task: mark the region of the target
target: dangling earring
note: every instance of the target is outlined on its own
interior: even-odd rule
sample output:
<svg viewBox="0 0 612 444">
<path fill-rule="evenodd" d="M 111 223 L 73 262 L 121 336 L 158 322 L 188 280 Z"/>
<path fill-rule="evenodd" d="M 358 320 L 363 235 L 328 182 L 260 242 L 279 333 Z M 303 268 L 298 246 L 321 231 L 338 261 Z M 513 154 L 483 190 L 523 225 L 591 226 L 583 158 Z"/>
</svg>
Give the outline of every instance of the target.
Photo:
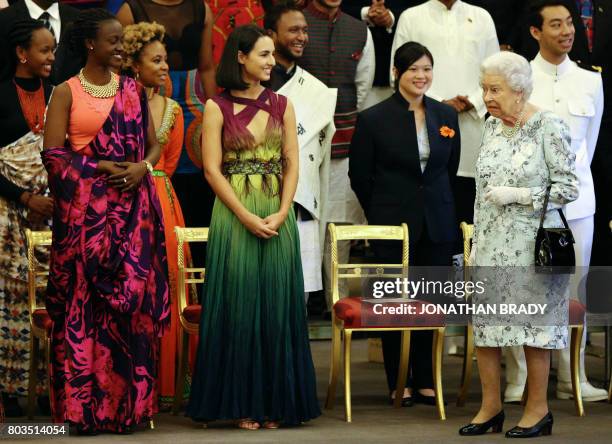
<svg viewBox="0 0 612 444">
<path fill-rule="evenodd" d="M 91 51 L 93 51 L 93 47 L 91 46 L 87 48 Z"/>
<path fill-rule="evenodd" d="M 20 58 L 20 63 L 24 64 L 28 61 L 27 60 L 26 58 L 22 58 L 21 60 Z"/>
<path fill-rule="evenodd" d="M 135 80 L 139 80 L 139 74 L 138 71 L 135 75 Z"/>
</svg>

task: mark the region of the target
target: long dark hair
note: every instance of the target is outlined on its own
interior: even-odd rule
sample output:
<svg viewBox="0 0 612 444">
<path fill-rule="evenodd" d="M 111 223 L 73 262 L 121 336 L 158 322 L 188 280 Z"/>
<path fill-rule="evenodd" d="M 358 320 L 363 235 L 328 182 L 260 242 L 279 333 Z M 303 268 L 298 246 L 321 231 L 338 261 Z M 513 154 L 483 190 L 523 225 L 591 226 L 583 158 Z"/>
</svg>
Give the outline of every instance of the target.
<svg viewBox="0 0 612 444">
<path fill-rule="evenodd" d="M 81 65 L 85 64 L 88 54 L 85 41 L 89 39 L 95 40 L 101 23 L 110 20 L 118 20 L 115 16 L 107 10 L 100 8 L 85 9 L 79 13 L 78 17 L 70 26 L 66 34 L 72 52 L 80 57 Z"/>
<path fill-rule="evenodd" d="M 19 61 L 16 54 L 17 46 L 27 50 L 31 45 L 34 32 L 45 27 L 42 21 L 31 19 L 26 19 L 24 20 L 15 21 L 10 29 L 7 37 L 8 43 L 7 48 L 8 52 L 7 56 L 7 60 L 9 64 L 9 69 L 5 72 L 12 77 L 15 74 L 16 68 Z"/>
<path fill-rule="evenodd" d="M 238 62 L 238 53 L 239 51 L 246 55 L 251 52 L 257 41 L 262 37 L 267 36 L 266 32 L 258 26 L 250 24 L 238 27 L 231 33 L 226 43 L 216 74 L 216 81 L 218 85 L 226 89 L 246 90 L 250 85 L 243 80 L 241 66 Z"/>
<path fill-rule="evenodd" d="M 398 90 L 400 78 L 408 69 L 411 66 L 423 56 L 427 56 L 430 60 L 433 68 L 434 62 L 432 54 L 426 47 L 416 42 L 407 42 L 397 49 L 394 56 L 393 65 L 397 71 L 397 77 L 394 85 L 396 90 Z"/>
</svg>

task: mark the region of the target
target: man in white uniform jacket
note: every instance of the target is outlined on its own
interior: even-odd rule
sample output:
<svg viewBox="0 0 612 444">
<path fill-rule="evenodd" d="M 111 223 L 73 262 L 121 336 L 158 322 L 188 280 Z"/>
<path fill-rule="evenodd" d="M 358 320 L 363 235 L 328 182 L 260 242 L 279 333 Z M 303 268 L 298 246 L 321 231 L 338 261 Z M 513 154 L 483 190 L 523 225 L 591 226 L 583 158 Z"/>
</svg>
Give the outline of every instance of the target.
<svg viewBox="0 0 612 444">
<path fill-rule="evenodd" d="M 571 298 L 578 298 L 578 284 L 590 262 L 594 226 L 595 200 L 594 188 L 590 165 L 594 154 L 599 132 L 603 109 L 603 88 L 601 74 L 591 66 L 581 67 L 569 59 L 568 54 L 572 47 L 575 32 L 570 11 L 563 5 L 563 1 L 544 0 L 536 4 L 532 10 L 530 28 L 532 36 L 538 41 L 540 50 L 535 59 L 531 62 L 534 86 L 530 102 L 542 109 L 552 111 L 566 122 L 570 128 L 572 149 L 576 156 L 576 170 L 579 180 L 579 198 L 565 207 L 564 211 L 575 240 L 576 265 L 579 267 L 571 282 Z M 512 347 L 507 354 L 507 380 L 506 401 L 520 400 L 526 377 L 526 371 L 522 348 Z M 559 365 L 557 375 L 557 398 L 569 400 L 572 396 L 569 347 L 559 352 Z M 599 401 L 607 398 L 607 391 L 592 386 L 587 379 L 584 364 L 585 331 L 581 349 L 580 378 L 583 401 Z"/>
<path fill-rule="evenodd" d="M 275 42 L 275 57 L 277 64 L 273 69 L 270 87 L 279 94 L 287 96 L 293 104 L 295 109 L 299 150 L 299 178 L 294 200 L 297 216 L 297 224 L 300 235 L 301 255 L 306 293 L 322 290 L 322 256 L 325 225 L 320 223 L 324 210 L 328 189 L 331 143 L 335 130 L 333 120 L 336 104 L 337 90 L 329 88 L 323 83 L 303 69 L 296 65 L 295 60 L 301 57 L 304 48 L 308 41 L 307 24 L 303 14 L 296 6 L 280 5 L 272 7 L 265 15 L 264 25 Z"/>
</svg>

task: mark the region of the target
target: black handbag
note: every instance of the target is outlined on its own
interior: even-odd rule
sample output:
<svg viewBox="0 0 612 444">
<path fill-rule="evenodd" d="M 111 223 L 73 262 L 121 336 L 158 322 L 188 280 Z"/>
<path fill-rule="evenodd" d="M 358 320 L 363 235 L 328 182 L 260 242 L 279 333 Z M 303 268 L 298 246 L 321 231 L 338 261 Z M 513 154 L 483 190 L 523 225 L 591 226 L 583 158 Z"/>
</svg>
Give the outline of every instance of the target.
<svg viewBox="0 0 612 444">
<path fill-rule="evenodd" d="M 549 186 L 546 193 L 535 244 L 535 258 L 536 272 L 541 273 L 573 273 L 575 266 L 574 237 L 565 217 L 561 209 L 557 210 L 564 224 L 564 228 L 544 228 L 543 225 L 548 204 L 551 187 Z"/>
</svg>

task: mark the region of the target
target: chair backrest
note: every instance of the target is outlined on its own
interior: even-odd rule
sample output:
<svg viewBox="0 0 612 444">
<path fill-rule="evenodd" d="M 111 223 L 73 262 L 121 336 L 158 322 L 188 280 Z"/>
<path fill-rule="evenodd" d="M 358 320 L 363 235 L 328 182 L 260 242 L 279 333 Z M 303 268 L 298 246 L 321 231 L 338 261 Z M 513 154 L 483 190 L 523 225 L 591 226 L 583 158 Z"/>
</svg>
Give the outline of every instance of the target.
<svg viewBox="0 0 612 444">
<path fill-rule="evenodd" d="M 177 280 L 178 294 L 178 304 L 181 321 L 183 322 L 183 318 L 182 314 L 185 308 L 189 305 L 189 301 L 187 300 L 186 287 L 188 283 L 193 295 L 197 295 L 196 284 L 205 282 L 205 268 L 201 267 L 197 268 L 191 266 L 192 264 L 186 263 L 185 252 L 185 244 L 200 242 L 208 242 L 208 228 L 191 228 L 175 227 L 175 231 L 177 239 L 178 257 L 178 276 Z"/>
<path fill-rule="evenodd" d="M 408 227 L 405 223 L 399 226 L 355 225 L 337 225 L 331 222 L 328 227 L 330 234 L 332 279 L 331 277 L 332 293 L 332 302 L 336 303 L 339 298 L 339 279 L 361 279 L 367 277 L 387 278 L 394 277 L 407 278 L 409 249 Z M 351 241 L 352 240 L 395 240 L 402 241 L 402 256 L 400 264 L 347 263 L 343 264 L 338 263 L 338 241 Z M 394 273 L 384 272 L 389 269 L 398 271 Z"/>
<path fill-rule="evenodd" d="M 35 255 L 35 248 L 43 246 L 50 247 L 52 243 L 52 231 L 33 231 L 26 228 L 26 239 L 28 266 L 28 294 L 30 321 L 32 321 L 31 317 L 35 310 L 44 309 L 44 305 L 39 306 L 36 299 L 36 293 L 38 288 L 46 288 L 49 273 L 47 269 L 42 269 Z"/>
<path fill-rule="evenodd" d="M 464 264 L 467 264 L 471 251 L 473 234 L 474 230 L 474 225 L 466 222 L 461 222 L 460 227 L 463 234 L 463 246 Z"/>
</svg>

